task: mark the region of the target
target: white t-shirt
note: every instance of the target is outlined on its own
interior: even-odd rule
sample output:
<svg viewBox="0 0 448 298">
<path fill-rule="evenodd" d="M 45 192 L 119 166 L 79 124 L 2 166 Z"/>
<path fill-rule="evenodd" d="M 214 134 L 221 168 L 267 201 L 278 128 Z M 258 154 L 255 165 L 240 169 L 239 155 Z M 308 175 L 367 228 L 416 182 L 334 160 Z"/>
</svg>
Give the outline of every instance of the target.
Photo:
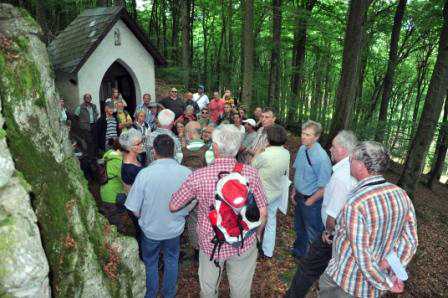
<svg viewBox="0 0 448 298">
<path fill-rule="evenodd" d="M 240 131 L 241 133 L 245 134 L 245 127 L 242 125 L 241 124 L 239 128 L 237 127 Z"/>
<path fill-rule="evenodd" d="M 325 187 L 321 213 L 322 221 L 325 226 L 328 215 L 336 219 L 346 202 L 348 198 L 350 191 L 354 188 L 357 183 L 356 179 L 350 175 L 350 168 L 349 157 L 346 157 L 333 166 L 333 173 L 328 184 Z"/>
<path fill-rule="evenodd" d="M 209 103 L 209 99 L 207 95 L 204 93 L 203 92 L 202 96 L 198 93 L 194 93 L 193 96 L 192 100 L 198 104 L 200 110 L 201 110 Z"/>
</svg>

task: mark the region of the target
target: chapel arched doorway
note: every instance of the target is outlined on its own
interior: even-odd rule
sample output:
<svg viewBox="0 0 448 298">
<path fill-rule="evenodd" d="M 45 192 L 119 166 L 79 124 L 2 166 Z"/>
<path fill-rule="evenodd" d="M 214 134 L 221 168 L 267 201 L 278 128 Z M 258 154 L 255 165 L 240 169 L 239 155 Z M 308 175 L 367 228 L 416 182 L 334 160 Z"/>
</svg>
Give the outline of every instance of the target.
<svg viewBox="0 0 448 298">
<path fill-rule="evenodd" d="M 119 61 L 115 61 L 109 68 L 106 72 L 102 80 L 100 90 L 100 95 L 101 111 L 104 112 L 104 101 L 112 96 L 112 88 L 117 88 L 126 102 L 127 104 L 126 110 L 128 111 L 131 116 L 133 117 L 136 106 L 136 91 L 134 81 L 130 73 L 126 69 Z"/>
</svg>

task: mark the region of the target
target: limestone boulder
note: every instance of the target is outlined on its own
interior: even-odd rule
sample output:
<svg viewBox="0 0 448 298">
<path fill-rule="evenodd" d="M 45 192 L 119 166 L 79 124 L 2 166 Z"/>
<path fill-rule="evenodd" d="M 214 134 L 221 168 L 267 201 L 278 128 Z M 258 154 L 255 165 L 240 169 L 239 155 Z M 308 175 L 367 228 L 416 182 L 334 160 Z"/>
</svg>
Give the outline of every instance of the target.
<svg viewBox="0 0 448 298">
<path fill-rule="evenodd" d="M 66 128 L 58 123 L 58 95 L 55 89 L 53 73 L 51 69 L 45 45 L 40 40 L 41 31 L 35 21 L 24 11 L 5 4 L 0 4 L 0 82 L 1 114 L 6 124 L 1 127 L 15 166 L 22 174 L 25 180 L 30 184 L 34 208 L 41 234 L 42 242 L 51 272 L 50 282 L 53 296 L 60 297 L 143 297 L 145 290 L 145 272 L 143 263 L 139 259 L 136 241 L 132 238 L 118 234 L 98 212 L 95 202 L 81 173 L 77 159 L 73 155 Z M 12 173 L 10 169 L 1 179 L 10 180 Z M 3 263 L 0 263 L 0 276 L 2 275 Z M 0 163 L 4 157 L 0 152 Z"/>
</svg>

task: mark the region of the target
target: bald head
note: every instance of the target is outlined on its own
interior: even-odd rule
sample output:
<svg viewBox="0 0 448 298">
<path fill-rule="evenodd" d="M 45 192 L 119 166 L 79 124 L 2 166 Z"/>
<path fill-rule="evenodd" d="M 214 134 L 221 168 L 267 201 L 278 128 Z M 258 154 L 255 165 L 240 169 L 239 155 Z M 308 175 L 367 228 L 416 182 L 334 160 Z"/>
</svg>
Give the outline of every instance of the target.
<svg viewBox="0 0 448 298">
<path fill-rule="evenodd" d="M 201 126 L 199 122 L 195 121 L 189 121 L 185 127 L 185 131 L 186 137 L 188 141 L 197 140 L 201 138 Z"/>
</svg>

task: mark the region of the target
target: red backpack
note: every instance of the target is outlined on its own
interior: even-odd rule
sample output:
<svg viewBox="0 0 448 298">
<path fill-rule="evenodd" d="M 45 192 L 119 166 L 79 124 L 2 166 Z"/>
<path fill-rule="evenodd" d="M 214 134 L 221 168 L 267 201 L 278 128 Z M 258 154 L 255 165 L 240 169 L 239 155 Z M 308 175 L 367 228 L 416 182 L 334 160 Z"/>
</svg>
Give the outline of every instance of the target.
<svg viewBox="0 0 448 298">
<path fill-rule="evenodd" d="M 212 240 L 214 247 L 210 260 L 213 260 L 215 253 L 219 256 L 220 249 L 223 243 L 227 243 L 235 247 L 243 247 L 245 239 L 255 233 L 256 228 L 261 224 L 259 208 L 256 204 L 254 196 L 250 188 L 247 178 L 242 175 L 243 164 L 237 163 L 231 173 L 227 172 L 222 172 L 218 174 L 218 180 L 216 184 L 215 197 L 214 203 L 210 208 L 209 217 L 215 234 Z"/>
</svg>

